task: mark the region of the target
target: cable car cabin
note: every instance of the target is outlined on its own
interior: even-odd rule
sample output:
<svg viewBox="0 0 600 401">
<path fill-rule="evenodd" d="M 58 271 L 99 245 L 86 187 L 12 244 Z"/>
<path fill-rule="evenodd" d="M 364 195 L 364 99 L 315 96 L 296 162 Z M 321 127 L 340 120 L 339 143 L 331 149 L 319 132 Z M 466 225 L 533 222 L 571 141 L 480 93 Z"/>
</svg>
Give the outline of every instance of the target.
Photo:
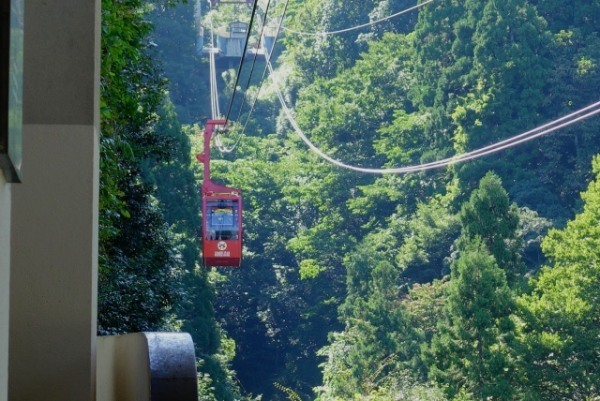
<svg viewBox="0 0 600 401">
<path fill-rule="evenodd" d="M 210 177 L 210 143 L 215 127 L 226 125 L 226 120 L 208 120 L 204 132 L 204 152 L 196 156 L 199 161 L 204 164 L 204 179 L 202 185 L 202 210 L 203 214 L 202 233 L 203 263 L 205 267 L 240 267 L 242 256 L 242 198 L 240 189 L 227 187 L 213 182 Z"/>
<path fill-rule="evenodd" d="M 242 251 L 242 203 L 240 190 L 235 189 L 230 189 L 227 191 L 220 190 L 217 192 L 208 191 L 203 193 L 203 261 L 205 266 L 232 267 L 238 267 L 241 265 Z"/>
</svg>

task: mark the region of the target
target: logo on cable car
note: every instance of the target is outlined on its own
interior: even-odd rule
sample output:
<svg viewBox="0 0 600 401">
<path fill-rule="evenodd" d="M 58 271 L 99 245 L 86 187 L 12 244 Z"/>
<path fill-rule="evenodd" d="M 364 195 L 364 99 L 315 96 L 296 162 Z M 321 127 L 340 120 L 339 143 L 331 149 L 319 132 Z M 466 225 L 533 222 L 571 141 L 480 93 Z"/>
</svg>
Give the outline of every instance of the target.
<svg viewBox="0 0 600 401">
<path fill-rule="evenodd" d="M 221 241 L 217 244 L 217 248 L 220 250 L 214 252 L 214 257 L 230 257 L 231 255 L 232 254 L 228 251 L 226 251 L 227 247 L 227 245 L 225 241 Z"/>
</svg>

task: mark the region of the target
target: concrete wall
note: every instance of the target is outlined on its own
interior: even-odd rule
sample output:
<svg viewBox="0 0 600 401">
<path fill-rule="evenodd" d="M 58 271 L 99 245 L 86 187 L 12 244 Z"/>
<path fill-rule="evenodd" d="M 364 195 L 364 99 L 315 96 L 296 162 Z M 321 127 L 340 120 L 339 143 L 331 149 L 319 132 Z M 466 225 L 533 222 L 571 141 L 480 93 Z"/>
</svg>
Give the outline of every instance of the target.
<svg viewBox="0 0 600 401">
<path fill-rule="evenodd" d="M 142 333 L 128 335 L 99 337 L 97 347 L 97 396 L 96 401 L 122 401 L 129 400 L 150 401 L 150 379 L 148 345 Z"/>
<path fill-rule="evenodd" d="M 9 314 L 9 295 L 10 273 L 10 228 L 11 184 L 6 184 L 4 177 L 0 170 L 0 401 L 7 401 L 8 373 L 8 336 Z"/>
<path fill-rule="evenodd" d="M 119 336 L 98 337 L 97 349 L 98 353 L 97 362 L 97 401 L 198 401 L 197 388 L 196 361 L 193 342 L 190 335 L 186 333 L 136 333 Z"/>
<path fill-rule="evenodd" d="M 8 353 L 8 401 L 82 401 L 95 399 L 97 271 L 98 189 L 99 34 L 100 0 L 27 0 L 25 4 L 25 28 L 23 94 L 23 148 L 22 183 L 11 185 L 10 286 Z M 0 247 L 6 246 L 1 239 Z"/>
<path fill-rule="evenodd" d="M 113 401 L 117 400 L 190 401 L 198 399 L 194 347 L 190 336 L 182 333 L 147 333 L 96 339 L 97 299 L 99 139 L 99 56 L 100 0 L 27 0 L 25 4 L 24 82 L 23 111 L 23 159 L 20 184 L 8 184 L 0 171 L 0 401 Z M 101 345 L 97 355 L 97 341 Z"/>
<path fill-rule="evenodd" d="M 39 125 L 25 124 L 24 147 L 29 150 L 24 154 L 23 183 L 13 186 L 11 255 L 9 357 L 9 400 L 91 400 L 95 390 L 96 289 L 97 273 L 97 155 L 97 143 L 93 130 L 85 126 Z"/>
</svg>

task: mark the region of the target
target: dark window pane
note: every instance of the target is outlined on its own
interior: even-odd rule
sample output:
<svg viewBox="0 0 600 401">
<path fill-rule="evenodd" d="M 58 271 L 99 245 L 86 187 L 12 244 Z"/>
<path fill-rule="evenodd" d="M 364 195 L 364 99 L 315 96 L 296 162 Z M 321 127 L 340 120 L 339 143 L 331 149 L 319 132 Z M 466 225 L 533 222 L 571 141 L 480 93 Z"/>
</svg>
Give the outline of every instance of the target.
<svg viewBox="0 0 600 401">
<path fill-rule="evenodd" d="M 0 132 L 0 167 L 4 172 L 5 177 L 10 181 L 17 181 L 20 173 L 22 158 L 22 121 L 23 107 L 22 103 L 23 67 L 23 7 L 23 0 L 11 0 L 7 2 L 2 2 L 0 21 Z"/>
</svg>

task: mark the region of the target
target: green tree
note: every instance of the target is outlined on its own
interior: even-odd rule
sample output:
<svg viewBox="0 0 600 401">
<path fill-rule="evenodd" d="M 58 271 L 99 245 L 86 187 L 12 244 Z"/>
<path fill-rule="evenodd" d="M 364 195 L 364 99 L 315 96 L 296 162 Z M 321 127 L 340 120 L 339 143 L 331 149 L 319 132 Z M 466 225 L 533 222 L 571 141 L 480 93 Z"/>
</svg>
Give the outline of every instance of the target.
<svg viewBox="0 0 600 401">
<path fill-rule="evenodd" d="M 463 249 L 465 244 L 478 237 L 494 258 L 499 267 L 505 270 L 510 283 L 514 283 L 518 275 L 522 270 L 522 263 L 520 257 L 520 252 L 522 248 L 522 239 L 518 236 L 519 214 L 516 205 L 510 203 L 507 192 L 503 188 L 501 179 L 491 171 L 481 179 L 479 188 L 473 191 L 468 202 L 461 208 L 460 217 L 462 225 L 462 233 L 458 243 L 459 249 Z"/>
<path fill-rule="evenodd" d="M 215 160 L 213 173 L 215 180 L 243 188 L 244 204 L 244 239 L 245 249 L 242 270 L 222 271 L 223 281 L 217 283 L 216 310 L 224 322 L 224 326 L 236 342 L 237 352 L 232 364 L 246 390 L 266 398 L 283 399 L 284 395 L 273 387 L 272 383 L 276 382 L 293 389 L 304 398 L 313 397 L 312 388 L 320 382 L 316 350 L 326 343 L 327 333 L 321 328 L 335 326 L 336 302 L 332 301 L 344 285 L 330 279 L 334 273 L 329 269 L 314 280 L 301 280 L 297 261 L 289 243 L 306 223 L 314 224 L 313 218 L 319 215 L 320 198 L 314 196 L 313 177 L 327 167 L 322 165 L 317 170 L 305 169 L 306 157 L 302 154 L 290 154 L 289 143 L 272 134 L 266 137 L 254 136 L 245 137 L 235 156 L 224 156 L 232 160 Z M 340 259 L 340 255 L 335 254 L 322 264 L 329 267 L 332 260 Z M 305 251 L 313 252 L 311 243 Z"/>
<path fill-rule="evenodd" d="M 348 294 L 345 302 L 340 309 L 345 325 L 344 331 L 332 334 L 330 338 L 331 343 L 319 351 L 320 355 L 328 357 L 322 366 L 324 371 L 323 386 L 319 388 L 319 400 L 328 400 L 364 398 L 389 386 L 398 373 L 416 357 L 418 337 L 411 326 L 402 304 L 400 271 L 389 261 L 388 252 L 393 245 L 383 232 L 366 237 L 361 246 L 346 258 L 345 264 L 348 271 Z"/>
<path fill-rule="evenodd" d="M 181 330 L 190 333 L 194 342 L 196 353 L 201 359 L 199 366 L 200 377 L 210 381 L 211 386 L 203 386 L 203 397 L 213 396 L 220 400 L 232 400 L 239 396 L 238 387 L 232 384 L 232 375 L 227 365 L 229 361 L 226 354 L 227 340 L 217 325 L 213 304 L 215 297 L 213 286 L 208 282 L 208 271 L 199 266 L 199 244 L 197 233 L 200 222 L 200 204 L 198 196 L 198 182 L 194 174 L 197 163 L 192 156 L 189 135 L 194 134 L 193 129 L 184 129 L 179 123 L 173 104 L 167 99 L 158 111 L 159 119 L 155 128 L 171 145 L 168 149 L 168 158 L 160 160 L 152 156 L 140 161 L 144 167 L 144 180 L 154 187 L 155 196 L 158 200 L 171 240 L 169 245 L 180 267 L 178 280 L 173 285 L 178 296 L 173 312 Z"/>
<path fill-rule="evenodd" d="M 440 196 L 433 198 L 426 203 L 420 203 L 416 210 L 407 223 L 405 236 L 395 260 L 398 266 L 403 272 L 404 277 L 410 282 L 427 283 L 440 278 L 448 274 L 448 262 L 453 243 L 455 242 L 460 233 L 460 224 L 458 216 L 454 213 L 450 204 L 452 200 L 452 193 L 445 196 Z"/>
<path fill-rule="evenodd" d="M 302 74 L 305 74 L 309 81 L 317 77 L 332 78 L 345 69 L 351 67 L 361 50 L 365 49 L 365 44 L 356 40 L 359 35 L 355 30 L 335 35 L 318 35 L 307 37 L 291 35 L 295 39 L 287 45 L 288 50 L 297 47 L 308 50 L 307 55 L 300 52 L 292 52 L 294 59 Z M 294 26 L 299 26 L 298 30 L 304 31 L 321 32 L 342 30 L 368 21 L 368 16 L 376 1 L 372 0 L 363 1 L 357 0 L 344 1 L 340 0 L 327 0 L 320 2 L 308 2 L 303 12 L 292 13 L 296 20 Z M 303 44 L 298 47 L 298 41 Z"/>
<path fill-rule="evenodd" d="M 152 27 L 144 18 L 144 3 L 140 0 L 116 1 L 104 0 L 102 4 L 101 115 L 100 163 L 99 270 L 99 315 L 98 330 L 102 333 L 118 333 L 143 330 L 157 330 L 165 326 L 177 298 L 176 287 L 180 265 L 171 247 L 172 243 L 152 189 L 142 178 L 141 161 L 149 155 L 162 159 L 166 157 L 167 141 L 154 130 L 157 117 L 156 112 L 164 97 L 165 81 L 148 52 L 148 35 Z"/>
<path fill-rule="evenodd" d="M 446 1 L 436 2 L 420 10 L 417 24 L 415 28 L 414 45 L 416 52 L 415 70 L 420 84 L 412 89 L 413 101 L 424 108 L 443 108 L 446 100 L 452 92 L 445 90 L 445 86 L 452 82 L 443 78 L 447 68 L 456 64 L 452 53 L 453 43 L 456 39 L 456 34 L 453 27 L 466 13 L 465 2 Z M 443 122 L 436 119 L 437 124 L 443 125 Z M 436 117 L 440 116 L 436 112 Z"/>
<path fill-rule="evenodd" d="M 600 368 L 598 335 L 600 337 L 600 304 L 598 294 L 600 281 L 600 158 L 595 158 L 593 166 L 596 177 L 582 195 L 585 208 L 563 230 L 552 229 L 543 242 L 543 250 L 550 262 L 532 282 L 532 292 L 519 298 L 519 305 L 522 312 L 522 328 L 520 338 L 523 345 L 523 367 L 524 387 L 531 399 L 556 400 L 591 399 L 600 396 Z"/>
<path fill-rule="evenodd" d="M 464 391 L 479 400 L 495 399 L 500 400 L 513 400 L 514 392 L 511 380 L 512 363 L 510 357 L 510 346 L 514 329 L 510 317 L 513 306 L 513 301 L 507 284 L 505 272 L 500 268 L 480 237 L 476 237 L 463 247 L 460 257 L 452 264 L 451 279 L 447 288 L 447 305 L 437 333 L 433 337 L 431 345 L 424 350 L 424 358 L 430 363 L 429 377 L 444 388 L 449 397 L 454 397 Z"/>
<path fill-rule="evenodd" d="M 165 11 L 178 2 L 169 0 L 152 3 L 142 0 L 102 1 L 101 122 L 101 142 L 99 304 L 98 331 L 103 334 L 137 331 L 176 330 L 182 328 L 192 334 L 201 363 L 203 396 L 226 400 L 239 399 L 239 393 L 227 367 L 228 343 L 217 329 L 212 306 L 213 290 L 208 282 L 206 272 L 197 268 L 199 253 L 196 234 L 199 225 L 197 189 L 192 167 L 189 142 L 179 123 L 166 91 L 166 80 L 152 50 L 156 44 L 150 40 L 152 25 L 148 19 L 152 6 Z"/>
<path fill-rule="evenodd" d="M 124 189 L 124 197 L 131 214 L 129 218 L 120 219 L 115 227 L 120 234 L 103 244 L 104 253 L 99 273 L 98 315 L 98 331 L 102 334 L 112 334 L 143 331 L 155 331 L 167 328 L 166 319 L 172 315 L 172 308 L 176 301 L 176 285 L 181 266 L 170 249 L 171 243 L 160 211 L 148 185 L 132 179 Z M 139 177 L 139 172 L 134 174 Z"/>
<path fill-rule="evenodd" d="M 148 18 L 152 21 L 154 28 L 151 35 L 154 59 L 159 61 L 165 75 L 169 80 L 168 86 L 170 99 L 175 105 L 179 121 L 184 124 L 193 124 L 206 119 L 210 117 L 209 84 L 209 74 L 204 72 L 209 70 L 208 61 L 196 52 L 195 43 L 196 31 L 194 25 L 194 18 L 196 1 L 182 1 L 176 6 L 170 6 L 159 1 L 153 3 L 153 10 L 148 14 Z M 202 12 L 206 14 L 209 6 L 203 2 Z"/>
</svg>

